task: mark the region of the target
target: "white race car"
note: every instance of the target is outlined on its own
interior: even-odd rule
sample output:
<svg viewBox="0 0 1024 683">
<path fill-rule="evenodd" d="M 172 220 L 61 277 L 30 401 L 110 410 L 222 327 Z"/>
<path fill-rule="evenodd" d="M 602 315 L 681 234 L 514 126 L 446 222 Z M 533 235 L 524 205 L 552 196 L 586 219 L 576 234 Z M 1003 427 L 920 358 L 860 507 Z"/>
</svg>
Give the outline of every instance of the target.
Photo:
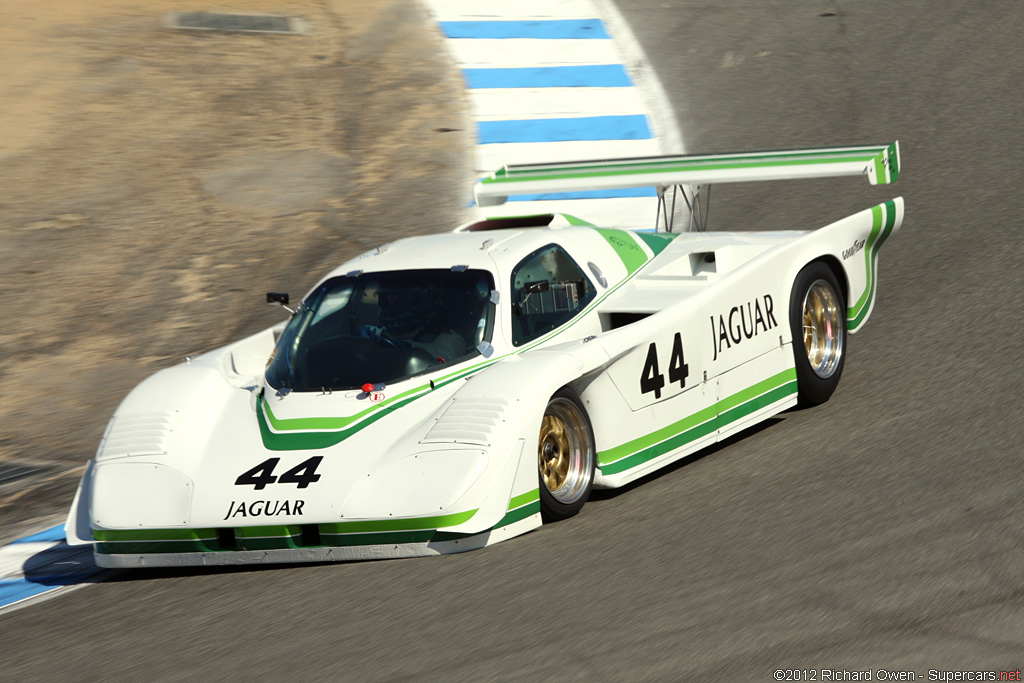
<svg viewBox="0 0 1024 683">
<path fill-rule="evenodd" d="M 898 145 L 701 156 L 684 156 L 506 167 L 476 185 L 480 206 L 498 204 L 511 195 L 653 185 L 662 209 L 653 232 L 601 228 L 568 215 L 486 219 L 444 234 L 404 239 L 361 255 L 328 274 L 304 297 L 287 322 L 155 374 L 133 390 L 117 409 L 82 480 L 65 527 L 69 544 L 93 544 L 99 566 L 124 567 L 347 560 L 442 554 L 479 548 L 578 513 L 593 487 L 619 487 L 796 404 L 819 404 L 831 396 L 842 374 L 847 336 L 865 324 L 875 302 L 878 249 L 900 227 L 904 204 L 899 197 L 814 231 L 708 232 L 701 204 L 710 183 L 865 174 L 873 185 L 893 182 L 900 172 Z M 687 231 L 672 232 L 674 198 L 689 206 Z M 268 300 L 288 305 L 286 294 L 268 294 Z"/>
</svg>

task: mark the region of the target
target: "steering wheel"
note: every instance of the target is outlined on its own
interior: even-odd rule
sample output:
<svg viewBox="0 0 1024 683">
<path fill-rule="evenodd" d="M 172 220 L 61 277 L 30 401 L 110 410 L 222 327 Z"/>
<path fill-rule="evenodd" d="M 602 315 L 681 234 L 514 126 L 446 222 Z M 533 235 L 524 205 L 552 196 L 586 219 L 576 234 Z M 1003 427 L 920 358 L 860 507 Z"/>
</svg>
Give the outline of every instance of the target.
<svg viewBox="0 0 1024 683">
<path fill-rule="evenodd" d="M 386 328 L 381 328 L 378 339 L 381 345 L 387 348 L 399 348 L 398 341 L 394 339 Z"/>
</svg>

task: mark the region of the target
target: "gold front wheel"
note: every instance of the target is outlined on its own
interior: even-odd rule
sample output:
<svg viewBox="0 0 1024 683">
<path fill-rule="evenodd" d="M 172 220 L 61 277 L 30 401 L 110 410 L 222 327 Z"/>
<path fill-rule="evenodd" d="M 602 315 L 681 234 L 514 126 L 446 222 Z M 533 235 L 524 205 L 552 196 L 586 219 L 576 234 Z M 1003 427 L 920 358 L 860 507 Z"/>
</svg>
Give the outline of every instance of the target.
<svg viewBox="0 0 1024 683">
<path fill-rule="evenodd" d="M 563 519 L 576 514 L 585 502 L 592 484 L 596 460 L 596 452 L 591 426 L 578 398 L 566 388 L 552 396 L 545 410 L 540 429 L 538 445 L 538 465 L 542 512 L 547 520 Z"/>
</svg>

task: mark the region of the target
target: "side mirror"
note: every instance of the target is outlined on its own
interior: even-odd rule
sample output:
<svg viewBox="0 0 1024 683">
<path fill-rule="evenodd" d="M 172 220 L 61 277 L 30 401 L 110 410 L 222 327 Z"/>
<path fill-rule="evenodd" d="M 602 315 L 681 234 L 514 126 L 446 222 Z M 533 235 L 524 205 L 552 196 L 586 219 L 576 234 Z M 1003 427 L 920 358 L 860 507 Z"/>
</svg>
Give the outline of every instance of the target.
<svg viewBox="0 0 1024 683">
<path fill-rule="evenodd" d="M 273 292 L 268 292 L 266 295 L 266 299 L 267 303 L 278 303 L 285 307 L 289 302 L 289 293 Z"/>
<path fill-rule="evenodd" d="M 276 292 L 268 292 L 266 295 L 266 303 L 271 304 L 276 303 L 281 305 L 285 310 L 294 315 L 295 310 L 288 306 L 289 301 L 289 297 L 288 293 Z"/>
</svg>

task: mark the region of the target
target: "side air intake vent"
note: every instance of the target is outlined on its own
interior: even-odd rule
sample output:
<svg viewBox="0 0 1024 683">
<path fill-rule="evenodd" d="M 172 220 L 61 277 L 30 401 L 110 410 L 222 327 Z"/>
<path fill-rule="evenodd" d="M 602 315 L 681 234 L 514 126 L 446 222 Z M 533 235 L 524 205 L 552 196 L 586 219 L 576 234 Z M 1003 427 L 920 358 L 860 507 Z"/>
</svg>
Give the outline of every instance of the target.
<svg viewBox="0 0 1024 683">
<path fill-rule="evenodd" d="M 462 400 L 455 398 L 443 414 L 425 436 L 421 443 L 459 443 L 486 446 L 491 445 L 491 437 L 494 429 L 501 421 L 507 401 L 497 398 Z"/>
<path fill-rule="evenodd" d="M 113 419 L 102 441 L 97 454 L 97 460 L 142 455 L 161 455 L 166 453 L 168 440 L 171 432 L 174 415 L 174 411 L 163 411 L 120 415 Z"/>
</svg>

